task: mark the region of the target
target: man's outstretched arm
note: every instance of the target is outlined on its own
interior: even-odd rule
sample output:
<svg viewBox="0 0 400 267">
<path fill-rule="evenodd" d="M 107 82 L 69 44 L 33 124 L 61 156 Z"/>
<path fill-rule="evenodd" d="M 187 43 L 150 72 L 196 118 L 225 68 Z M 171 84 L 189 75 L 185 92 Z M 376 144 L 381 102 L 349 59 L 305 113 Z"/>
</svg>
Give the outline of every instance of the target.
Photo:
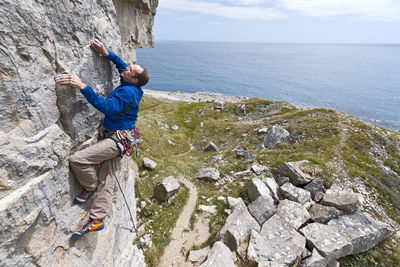
<svg viewBox="0 0 400 267">
<path fill-rule="evenodd" d="M 126 69 L 127 65 L 121 58 L 112 52 L 106 49 L 102 43 L 99 40 L 95 39 L 95 40 L 90 42 L 91 46 L 95 51 L 101 55 L 106 57 L 113 62 L 116 66 L 116 67 L 120 74 L 121 73 Z"/>
</svg>

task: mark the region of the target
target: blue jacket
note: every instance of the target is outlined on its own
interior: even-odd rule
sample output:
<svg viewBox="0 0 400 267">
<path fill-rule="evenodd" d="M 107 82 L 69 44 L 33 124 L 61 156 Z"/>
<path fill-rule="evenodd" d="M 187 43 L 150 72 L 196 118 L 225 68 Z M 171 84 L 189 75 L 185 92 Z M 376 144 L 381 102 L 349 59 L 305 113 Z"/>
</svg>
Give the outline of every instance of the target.
<svg viewBox="0 0 400 267">
<path fill-rule="evenodd" d="M 90 104 L 105 115 L 103 125 L 106 129 L 113 130 L 133 129 L 138 116 L 139 104 L 143 94 L 143 89 L 130 82 L 124 81 L 121 76 L 121 84 L 112 91 L 106 99 L 100 96 L 89 86 L 87 86 L 81 91 Z M 127 65 L 120 57 L 108 50 L 109 54 L 107 58 L 115 64 L 120 74 L 126 69 Z"/>
</svg>

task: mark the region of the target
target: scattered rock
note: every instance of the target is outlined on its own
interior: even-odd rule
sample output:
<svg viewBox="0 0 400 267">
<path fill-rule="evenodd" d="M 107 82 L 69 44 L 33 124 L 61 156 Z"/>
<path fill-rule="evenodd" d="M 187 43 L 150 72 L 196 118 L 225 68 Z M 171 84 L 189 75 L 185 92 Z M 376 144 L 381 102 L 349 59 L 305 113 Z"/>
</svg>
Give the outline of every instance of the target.
<svg viewBox="0 0 400 267">
<path fill-rule="evenodd" d="M 324 191 L 324 185 L 327 183 L 323 180 L 318 178 L 315 178 L 303 188 L 311 193 L 312 198 L 315 198 L 316 193 L 321 192 L 323 193 Z"/>
<path fill-rule="evenodd" d="M 202 168 L 200 169 L 199 169 L 196 175 L 197 178 L 200 179 L 204 179 L 208 181 L 215 182 L 219 180 L 220 178 L 220 174 L 218 170 L 214 168 Z"/>
<path fill-rule="evenodd" d="M 245 158 L 249 160 L 254 160 L 256 157 L 256 155 L 244 150 L 236 150 L 236 157 L 241 158 Z"/>
<path fill-rule="evenodd" d="M 233 173 L 233 176 L 237 177 L 242 176 L 250 176 L 252 174 L 250 170 L 244 170 L 244 171 Z"/>
<path fill-rule="evenodd" d="M 260 232 L 252 230 L 248 251 L 248 257 L 251 262 L 271 261 L 292 266 L 301 260 L 301 256 L 305 248 L 306 241 L 304 237 L 300 234 L 290 225 L 278 215 L 276 214 L 265 222 Z"/>
<path fill-rule="evenodd" d="M 154 189 L 154 196 L 157 200 L 165 202 L 166 201 L 178 191 L 180 187 L 179 182 L 172 176 L 170 176 L 166 178 L 160 183 L 158 183 Z"/>
<path fill-rule="evenodd" d="M 204 127 L 204 122 L 200 122 L 200 127 Z"/>
<path fill-rule="evenodd" d="M 266 184 L 270 191 L 272 196 L 276 203 L 277 202 L 279 201 L 278 190 L 279 187 L 277 183 L 274 178 L 268 177 L 267 177 L 263 179 L 263 182 Z"/>
<path fill-rule="evenodd" d="M 300 230 L 307 239 L 307 243 L 316 248 L 329 262 L 342 257 L 353 254 L 357 254 L 367 250 L 373 247 L 386 238 L 393 232 L 393 229 L 388 225 L 372 218 L 366 213 L 357 212 L 357 213 L 342 216 L 336 219 L 332 219 L 327 225 L 316 223 L 309 224 Z"/>
<path fill-rule="evenodd" d="M 160 128 L 160 129 L 165 130 L 169 129 L 168 123 L 167 125 L 164 121 L 160 120 L 157 120 L 157 123 Z"/>
<path fill-rule="evenodd" d="M 327 265 L 327 260 L 319 253 L 317 249 L 314 248 L 312 252 L 312 253 L 311 257 L 306 258 L 300 263 L 300 267 L 322 267 Z"/>
<path fill-rule="evenodd" d="M 286 143 L 289 141 L 290 133 L 282 127 L 279 125 L 273 125 L 268 129 L 267 134 L 262 144 L 263 147 L 267 149 L 271 149 L 277 144 Z"/>
<path fill-rule="evenodd" d="M 316 202 L 320 202 L 323 197 L 324 197 L 324 193 L 322 192 L 317 192 L 314 197 L 314 199 Z"/>
<path fill-rule="evenodd" d="M 204 211 L 202 212 L 207 212 L 213 214 L 215 214 L 217 212 L 216 207 L 215 205 L 208 206 L 206 205 L 199 205 L 199 210 Z"/>
<path fill-rule="evenodd" d="M 154 170 L 156 168 L 157 164 L 157 163 L 152 160 L 148 158 L 143 158 L 142 164 L 144 165 L 142 166 L 149 170 Z"/>
<path fill-rule="evenodd" d="M 227 199 L 228 203 L 228 207 L 231 209 L 243 200 L 240 198 L 235 198 L 228 196 Z"/>
<path fill-rule="evenodd" d="M 207 257 L 210 252 L 210 248 L 209 247 L 205 247 L 205 248 L 198 250 L 194 250 L 190 251 L 188 258 L 188 262 L 189 261 L 193 263 L 202 263 Z"/>
<path fill-rule="evenodd" d="M 223 196 L 220 196 L 216 198 L 218 199 L 216 200 L 223 201 L 225 202 L 226 198 Z"/>
<path fill-rule="evenodd" d="M 247 185 L 248 195 L 251 201 L 253 201 L 257 199 L 258 197 L 262 195 L 271 197 L 272 199 L 271 193 L 269 189 L 266 184 L 259 179 L 258 178 L 254 178 L 250 180 L 249 180 Z"/>
<path fill-rule="evenodd" d="M 274 201 L 270 195 L 261 195 L 247 207 L 250 213 L 257 221 L 260 225 L 261 225 L 273 215 L 276 213 L 276 208 L 274 202 Z"/>
<path fill-rule="evenodd" d="M 218 160 L 222 160 L 222 156 L 223 155 L 219 154 L 217 155 L 216 155 L 211 158 L 211 162 L 214 162 Z"/>
<path fill-rule="evenodd" d="M 268 170 L 268 167 L 259 165 L 258 164 L 254 164 L 251 166 L 251 170 L 257 175 L 259 175 Z"/>
<path fill-rule="evenodd" d="M 256 131 L 259 133 L 267 133 L 268 131 L 268 127 L 266 126 L 262 126 L 261 128 Z"/>
<path fill-rule="evenodd" d="M 290 182 L 290 181 L 289 177 L 279 176 L 275 178 L 275 179 L 279 186 L 281 186 L 286 183 L 289 182 Z"/>
<path fill-rule="evenodd" d="M 304 204 L 309 201 L 311 200 L 311 194 L 310 192 L 300 188 L 296 187 L 290 183 L 286 183 L 280 188 L 283 195 L 290 200 L 298 202 L 302 204 Z"/>
<path fill-rule="evenodd" d="M 296 230 L 310 219 L 310 215 L 306 208 L 305 208 L 299 203 L 285 199 L 285 200 L 280 201 L 280 202 L 276 211 L 278 215 L 290 225 L 294 227 Z"/>
<path fill-rule="evenodd" d="M 305 173 L 300 169 L 301 164 L 308 162 L 307 160 L 302 160 L 304 161 L 290 162 L 285 162 L 280 165 L 277 170 L 280 175 L 280 176 L 284 176 L 289 177 L 291 183 L 296 186 L 305 184 L 309 183 L 312 179 L 312 177 Z"/>
<path fill-rule="evenodd" d="M 225 104 L 225 102 L 217 101 L 215 101 L 213 107 L 214 110 L 222 110 L 224 108 Z"/>
<path fill-rule="evenodd" d="M 326 223 L 332 219 L 337 218 L 341 213 L 339 210 L 334 207 L 323 206 L 323 205 L 318 204 L 314 204 L 309 210 L 309 212 L 313 221 L 321 223 Z"/>
<path fill-rule="evenodd" d="M 174 124 L 171 128 L 172 130 L 177 131 L 179 128 L 179 126 L 175 125 Z"/>
<path fill-rule="evenodd" d="M 217 236 L 217 239 L 221 239 L 232 251 L 236 251 L 240 243 L 242 243 L 250 234 L 252 229 L 258 231 L 259 231 L 260 227 L 256 220 L 254 219 L 248 211 L 246 205 L 241 198 L 239 202 L 234 206 L 231 214 L 227 218 L 224 226 L 222 227 Z"/>
<path fill-rule="evenodd" d="M 334 185 L 329 189 L 328 189 L 323 198 L 321 202 L 321 204 L 329 206 L 332 206 L 344 211 L 344 212 L 351 213 L 355 212 L 360 204 L 360 194 L 341 190 L 338 186 Z"/>
<path fill-rule="evenodd" d="M 219 151 L 219 149 L 217 145 L 210 141 L 205 147 L 203 151 L 208 152 L 212 152 Z"/>
<path fill-rule="evenodd" d="M 174 142 L 168 139 L 167 142 L 168 140 L 168 144 L 172 145 L 176 144 Z"/>
<path fill-rule="evenodd" d="M 208 256 L 206 261 L 202 264 L 201 263 L 200 267 L 233 267 L 235 266 L 234 262 L 232 258 L 232 253 L 229 249 L 223 242 L 219 241 L 218 241 L 216 242 L 215 242 Z"/>
</svg>

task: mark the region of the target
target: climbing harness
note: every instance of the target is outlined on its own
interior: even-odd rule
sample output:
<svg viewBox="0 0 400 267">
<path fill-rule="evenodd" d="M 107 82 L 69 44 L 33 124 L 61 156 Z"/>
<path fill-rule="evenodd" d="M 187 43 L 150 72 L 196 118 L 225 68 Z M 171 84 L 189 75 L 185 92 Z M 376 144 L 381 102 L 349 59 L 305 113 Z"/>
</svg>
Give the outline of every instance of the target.
<svg viewBox="0 0 400 267">
<path fill-rule="evenodd" d="M 137 127 L 133 129 L 133 133 L 128 133 L 128 131 L 132 131 L 132 130 L 118 130 L 117 129 L 116 134 L 118 141 L 116 142 L 121 151 L 121 156 L 125 155 L 129 157 L 133 154 L 134 149 L 136 148 L 136 158 L 139 158 L 141 155 L 140 151 L 139 151 L 137 143 L 138 143 L 137 140 L 141 138 L 140 131 L 141 130 Z M 133 137 L 135 147 L 132 146 L 132 142 L 131 141 L 128 137 L 129 134 Z"/>
</svg>

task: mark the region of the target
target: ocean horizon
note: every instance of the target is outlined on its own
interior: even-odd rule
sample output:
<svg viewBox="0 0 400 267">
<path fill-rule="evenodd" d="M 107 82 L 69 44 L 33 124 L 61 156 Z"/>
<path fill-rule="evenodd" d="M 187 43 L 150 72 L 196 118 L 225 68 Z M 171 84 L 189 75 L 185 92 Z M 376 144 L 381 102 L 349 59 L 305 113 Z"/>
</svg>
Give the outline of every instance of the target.
<svg viewBox="0 0 400 267">
<path fill-rule="evenodd" d="M 215 92 L 233 96 L 259 97 L 264 99 L 286 101 L 299 107 L 319 107 L 335 109 L 348 113 L 368 122 L 394 130 L 400 130 L 400 97 L 399 93 L 400 81 L 400 45 L 394 44 L 327 44 L 219 42 L 167 41 L 156 41 L 154 49 L 137 49 L 137 61 L 148 69 L 151 77 L 146 89 L 165 91 L 180 91 L 190 93 L 201 91 Z"/>
</svg>

